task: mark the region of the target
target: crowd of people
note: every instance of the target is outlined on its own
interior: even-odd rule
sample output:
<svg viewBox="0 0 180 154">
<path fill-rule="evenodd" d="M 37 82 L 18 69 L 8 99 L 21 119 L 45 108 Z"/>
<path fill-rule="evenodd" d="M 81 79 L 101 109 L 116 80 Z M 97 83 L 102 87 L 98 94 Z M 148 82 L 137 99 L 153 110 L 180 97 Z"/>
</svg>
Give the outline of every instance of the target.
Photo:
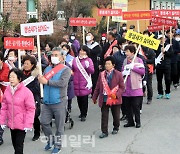
<svg viewBox="0 0 180 154">
<path fill-rule="evenodd" d="M 3 133 L 5 128 L 9 127 L 11 131 L 12 144 L 14 148 L 15 154 L 23 154 L 23 148 L 26 132 L 33 129 L 35 133 L 31 141 L 37 141 L 40 137 L 41 126 L 45 135 L 48 139 L 44 150 L 52 150 L 52 154 L 56 154 L 60 152 L 62 147 L 61 137 L 64 133 L 64 127 L 66 120 L 67 112 L 71 114 L 72 108 L 72 101 L 76 96 L 79 109 L 79 118 L 84 123 L 88 114 L 88 106 L 90 99 L 95 105 L 98 98 L 98 103 L 101 110 L 101 133 L 99 138 L 103 138 L 108 137 L 108 129 L 109 109 L 111 109 L 113 120 L 113 127 L 112 134 L 117 134 L 119 130 L 120 121 L 127 121 L 124 127 L 130 127 L 141 128 L 141 117 L 143 100 L 143 96 L 147 95 L 147 104 L 151 104 L 153 99 L 153 75 L 156 74 L 157 84 L 157 99 L 170 99 L 171 87 L 178 88 L 180 76 L 180 29 L 173 28 L 172 33 L 168 29 L 164 35 L 160 32 L 155 33 L 154 37 L 161 42 L 158 49 L 154 50 L 124 39 L 127 31 L 127 25 L 123 23 L 119 33 L 116 28 L 112 28 L 107 34 L 102 34 L 100 41 L 95 40 L 94 36 L 90 31 L 86 35 L 86 44 L 81 46 L 75 34 L 67 35 L 62 36 L 62 41 L 55 45 L 54 42 L 43 42 L 46 44 L 41 46 L 41 64 L 39 64 L 37 45 L 34 45 L 34 50 L 28 51 L 19 51 L 12 49 L 6 49 L 2 48 L 0 52 L 0 103 L 1 107 L 0 114 L 0 145 L 3 144 Z M 56 133 L 52 132 L 52 119 L 55 119 Z M 159 63 L 155 63 L 155 59 L 161 54 L 164 55 Z M 142 33 L 148 36 L 153 35 L 147 30 Z M 165 90 L 163 90 L 163 76 L 165 80 Z M 135 31 L 135 26 L 131 24 L 130 29 Z M 18 62 L 18 53 L 21 57 L 21 62 Z M 120 109 L 123 115 L 120 118 Z M 42 66 L 43 76 L 40 72 Z M 23 66 L 20 69 L 19 63 Z M 60 140 L 55 140 L 58 136 Z M 53 136 L 54 140 L 49 139 Z M 40 86 L 43 85 L 43 90 Z"/>
</svg>

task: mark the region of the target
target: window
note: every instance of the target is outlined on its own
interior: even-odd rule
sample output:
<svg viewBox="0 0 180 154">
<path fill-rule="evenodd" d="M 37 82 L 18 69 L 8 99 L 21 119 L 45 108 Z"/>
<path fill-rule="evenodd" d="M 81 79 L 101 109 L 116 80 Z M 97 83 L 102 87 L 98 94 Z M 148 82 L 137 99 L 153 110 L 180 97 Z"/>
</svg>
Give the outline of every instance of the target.
<svg viewBox="0 0 180 154">
<path fill-rule="evenodd" d="M 64 13 L 64 11 L 62 11 L 62 6 L 61 5 L 64 0 L 57 0 L 57 4 L 58 18 L 60 20 L 65 20 Z"/>
<path fill-rule="evenodd" d="M 0 0 L 0 12 L 3 12 L 3 0 Z"/>
<path fill-rule="evenodd" d="M 27 0 L 27 12 L 36 12 L 35 1 L 36 0 Z"/>
</svg>

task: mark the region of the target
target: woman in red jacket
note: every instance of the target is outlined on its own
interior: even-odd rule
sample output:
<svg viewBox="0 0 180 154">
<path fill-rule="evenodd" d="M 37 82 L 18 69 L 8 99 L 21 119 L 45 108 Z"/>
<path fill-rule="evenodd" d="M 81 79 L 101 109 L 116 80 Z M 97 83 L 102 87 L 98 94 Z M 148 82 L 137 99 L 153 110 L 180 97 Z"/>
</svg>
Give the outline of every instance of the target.
<svg viewBox="0 0 180 154">
<path fill-rule="evenodd" d="M 122 103 L 122 92 L 123 94 L 125 88 L 122 73 L 113 68 L 115 67 L 115 59 L 111 56 L 110 56 L 105 59 L 105 71 L 101 72 L 101 73 L 99 76 L 94 93 L 92 98 L 94 103 L 96 103 L 97 98 L 99 95 L 99 105 L 101 109 L 101 126 L 102 134 L 98 137 L 103 138 L 104 138 L 108 136 L 108 122 L 109 108 L 110 108 L 112 113 L 113 119 L 113 124 L 114 128 L 113 129 L 112 134 L 117 134 L 119 129 L 120 123 L 120 107 Z"/>
</svg>

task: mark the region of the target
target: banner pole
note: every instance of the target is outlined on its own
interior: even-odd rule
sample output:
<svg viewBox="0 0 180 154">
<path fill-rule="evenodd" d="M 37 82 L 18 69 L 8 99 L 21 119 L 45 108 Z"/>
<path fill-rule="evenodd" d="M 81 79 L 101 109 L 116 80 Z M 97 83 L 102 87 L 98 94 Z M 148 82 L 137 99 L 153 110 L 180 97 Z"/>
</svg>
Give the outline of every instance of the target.
<svg viewBox="0 0 180 154">
<path fill-rule="evenodd" d="M 18 51 L 18 68 L 21 69 L 21 52 L 19 48 Z"/>
<path fill-rule="evenodd" d="M 42 76 L 42 71 L 41 60 L 41 56 L 40 43 L 40 37 L 41 36 L 37 35 L 37 44 L 38 56 L 39 70 L 39 75 Z M 40 90 L 41 98 L 43 98 L 43 86 L 44 85 L 40 84 Z"/>
<path fill-rule="evenodd" d="M 139 34 L 140 32 L 140 24 L 138 19 L 137 21 L 137 28 Z"/>
<path fill-rule="evenodd" d="M 83 25 L 83 45 L 85 45 L 85 27 Z"/>
<path fill-rule="evenodd" d="M 110 16 L 108 16 L 107 23 L 107 35 L 109 31 L 109 28 Z"/>
<path fill-rule="evenodd" d="M 172 46 L 172 26 L 170 26 L 170 43 Z"/>
<path fill-rule="evenodd" d="M 165 29 L 163 24 L 162 35 L 163 39 L 162 37 L 163 41 L 162 43 L 164 44 L 162 44 L 163 52 L 164 52 L 164 47 L 165 41 L 164 36 L 165 38 Z M 164 53 L 163 54 L 163 61 L 164 59 Z"/>
</svg>

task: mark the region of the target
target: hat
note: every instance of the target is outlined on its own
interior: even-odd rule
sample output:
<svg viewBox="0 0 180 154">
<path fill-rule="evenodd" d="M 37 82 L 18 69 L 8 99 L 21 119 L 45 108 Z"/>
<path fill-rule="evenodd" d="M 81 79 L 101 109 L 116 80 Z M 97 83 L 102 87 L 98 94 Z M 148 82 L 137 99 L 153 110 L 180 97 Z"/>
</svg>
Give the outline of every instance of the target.
<svg viewBox="0 0 180 154">
<path fill-rule="evenodd" d="M 130 29 L 134 29 L 136 27 L 134 25 L 130 25 Z"/>
<path fill-rule="evenodd" d="M 106 37 L 106 34 L 104 33 L 103 32 L 102 37 Z"/>
<path fill-rule="evenodd" d="M 177 35 L 180 35 L 180 29 L 177 29 L 176 32 Z"/>
</svg>

